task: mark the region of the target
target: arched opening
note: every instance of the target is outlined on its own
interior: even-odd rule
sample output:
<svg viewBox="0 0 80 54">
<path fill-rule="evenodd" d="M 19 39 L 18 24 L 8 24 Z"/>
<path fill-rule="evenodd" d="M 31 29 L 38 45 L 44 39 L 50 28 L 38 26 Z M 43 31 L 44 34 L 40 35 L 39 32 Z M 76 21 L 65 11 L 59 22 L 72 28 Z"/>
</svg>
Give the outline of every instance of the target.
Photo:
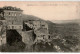
<svg viewBox="0 0 80 54">
<path fill-rule="evenodd" d="M 10 45 L 15 42 L 23 41 L 22 40 L 22 36 L 15 30 L 7 30 L 6 34 L 7 38 L 7 43 Z"/>
</svg>

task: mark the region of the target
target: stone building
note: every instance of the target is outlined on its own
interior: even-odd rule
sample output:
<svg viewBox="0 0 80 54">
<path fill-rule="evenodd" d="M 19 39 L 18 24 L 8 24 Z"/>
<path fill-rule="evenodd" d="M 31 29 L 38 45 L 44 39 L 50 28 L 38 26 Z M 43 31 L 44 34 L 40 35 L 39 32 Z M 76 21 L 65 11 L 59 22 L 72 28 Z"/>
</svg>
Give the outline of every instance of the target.
<svg viewBox="0 0 80 54">
<path fill-rule="evenodd" d="M 48 29 L 47 31 L 45 28 L 41 28 L 35 31 L 36 37 L 35 42 L 40 41 L 38 40 L 48 41 L 49 37 Z"/>
<path fill-rule="evenodd" d="M 4 17 L 7 22 L 7 26 L 8 24 L 7 29 L 23 29 L 22 18 L 21 19 L 22 15 L 22 10 L 19 8 L 8 6 L 9 7 L 5 7 L 7 6 L 3 7 Z"/>
<path fill-rule="evenodd" d="M 9 30 L 17 30 L 17 31 L 21 36 L 22 34 L 23 25 L 22 16 L 22 10 L 19 8 L 8 6 L 4 6 L 6 7 L 0 8 L 0 19 L 5 25 L 3 26 L 7 29 L 5 29 L 6 31 Z M 5 39 L 1 38 L 3 40 L 5 40 L 5 42 L 7 41 L 6 38 L 7 33 L 4 35 L 2 36 L 5 36 Z M 2 42 L 4 43 L 3 41 Z"/>
<path fill-rule="evenodd" d="M 48 26 L 46 22 L 41 20 L 27 20 L 29 21 L 25 21 L 24 24 L 25 24 L 33 30 L 34 30 L 34 32 L 36 35 L 35 43 L 37 41 L 43 40 L 44 41 L 48 40 L 49 36 L 48 30 Z"/>
</svg>

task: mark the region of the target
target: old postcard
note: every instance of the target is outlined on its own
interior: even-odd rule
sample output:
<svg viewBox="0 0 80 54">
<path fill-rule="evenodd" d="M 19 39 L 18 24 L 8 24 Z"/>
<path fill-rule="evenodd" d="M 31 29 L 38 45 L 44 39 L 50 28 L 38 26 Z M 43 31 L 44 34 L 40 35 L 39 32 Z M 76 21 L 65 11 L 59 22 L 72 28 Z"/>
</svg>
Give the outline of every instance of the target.
<svg viewBox="0 0 80 54">
<path fill-rule="evenodd" d="M 0 1 L 0 52 L 80 52 L 80 2 L 65 2 L 61 1 L 61 2 L 56 1 L 52 2 L 47 1 L 43 2 L 38 1 L 33 2 L 25 1 L 3 1 L 5 2 Z"/>
</svg>

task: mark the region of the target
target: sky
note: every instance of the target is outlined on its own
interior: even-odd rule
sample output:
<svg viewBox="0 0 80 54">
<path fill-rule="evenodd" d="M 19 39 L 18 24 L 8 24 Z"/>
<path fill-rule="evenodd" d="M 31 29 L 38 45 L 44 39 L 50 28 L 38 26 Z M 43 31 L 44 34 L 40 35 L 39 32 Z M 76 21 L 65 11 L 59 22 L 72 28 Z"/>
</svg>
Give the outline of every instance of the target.
<svg viewBox="0 0 80 54">
<path fill-rule="evenodd" d="M 79 9 L 79 5 L 80 7 L 79 2 L 38 2 L 40 1 L 36 2 L 30 2 L 26 1 L 28 2 L 24 1 L 12 1 L 14 2 L 10 1 L 11 2 L 7 1 L 3 2 L 0 1 L 0 7 L 7 6 L 11 6 L 21 8 L 23 10 L 23 14 L 33 15 L 41 18 L 41 19 L 48 20 L 70 20 L 79 19 L 80 18 L 79 13 L 80 12 L 79 10 L 80 8 Z"/>
</svg>

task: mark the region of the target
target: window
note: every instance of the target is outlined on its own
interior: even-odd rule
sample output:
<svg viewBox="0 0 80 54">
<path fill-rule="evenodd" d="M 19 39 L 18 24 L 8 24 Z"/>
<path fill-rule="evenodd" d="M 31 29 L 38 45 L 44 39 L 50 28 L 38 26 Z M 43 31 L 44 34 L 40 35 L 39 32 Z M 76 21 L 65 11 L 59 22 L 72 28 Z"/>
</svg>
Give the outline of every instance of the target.
<svg viewBox="0 0 80 54">
<path fill-rule="evenodd" d="M 45 36 L 46 35 L 43 35 L 43 40 Z"/>
<path fill-rule="evenodd" d="M 16 14 L 15 15 L 16 17 Z"/>
<path fill-rule="evenodd" d="M 8 29 L 10 29 L 10 26 L 8 26 Z"/>
<path fill-rule="evenodd" d="M 13 20 L 12 23 L 13 25 Z"/>
<path fill-rule="evenodd" d="M 48 38 L 50 39 L 50 35 Z"/>
<path fill-rule="evenodd" d="M 46 25 L 41 25 L 44 26 Z"/>
<path fill-rule="evenodd" d="M 12 11 L 12 16 L 14 16 L 14 13 Z"/>
<path fill-rule="evenodd" d="M 20 28 L 21 30 L 21 26 L 19 26 Z"/>
<path fill-rule="evenodd" d="M 10 13 L 9 11 L 9 15 L 10 17 Z"/>
<path fill-rule="evenodd" d="M 17 21 L 15 18 L 15 23 Z"/>
<path fill-rule="evenodd" d="M 44 40 L 44 35 L 43 38 Z"/>
<path fill-rule="evenodd" d="M 12 26 L 12 29 L 14 29 L 14 26 Z"/>
<path fill-rule="evenodd" d="M 21 14 L 20 15 L 21 17 Z"/>
<path fill-rule="evenodd" d="M 11 9 L 9 7 L 6 9 Z"/>
</svg>

